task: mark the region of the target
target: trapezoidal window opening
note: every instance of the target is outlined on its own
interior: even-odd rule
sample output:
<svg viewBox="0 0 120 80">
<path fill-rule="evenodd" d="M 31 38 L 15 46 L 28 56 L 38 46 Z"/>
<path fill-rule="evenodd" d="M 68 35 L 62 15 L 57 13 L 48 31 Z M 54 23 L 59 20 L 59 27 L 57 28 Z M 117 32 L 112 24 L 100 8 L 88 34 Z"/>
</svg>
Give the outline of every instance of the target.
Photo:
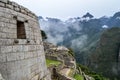
<svg viewBox="0 0 120 80">
<path fill-rule="evenodd" d="M 17 38 L 20 39 L 26 39 L 25 27 L 24 22 L 20 21 L 17 21 Z"/>
</svg>

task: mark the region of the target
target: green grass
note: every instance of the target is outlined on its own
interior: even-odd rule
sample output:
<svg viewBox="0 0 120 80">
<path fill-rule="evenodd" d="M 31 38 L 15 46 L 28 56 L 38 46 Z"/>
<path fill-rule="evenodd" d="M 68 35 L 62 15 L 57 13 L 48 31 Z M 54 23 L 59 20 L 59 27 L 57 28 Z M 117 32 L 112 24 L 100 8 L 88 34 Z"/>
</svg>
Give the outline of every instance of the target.
<svg viewBox="0 0 120 80">
<path fill-rule="evenodd" d="M 56 66 L 60 65 L 62 63 L 60 61 L 50 60 L 51 59 L 46 59 L 46 61 L 47 67 Z"/>
<path fill-rule="evenodd" d="M 79 75 L 80 74 L 75 74 L 74 77 L 76 80 L 84 80 L 83 76 Z"/>
<path fill-rule="evenodd" d="M 71 68 L 69 74 L 68 75 L 69 77 L 73 77 L 74 69 Z"/>
</svg>

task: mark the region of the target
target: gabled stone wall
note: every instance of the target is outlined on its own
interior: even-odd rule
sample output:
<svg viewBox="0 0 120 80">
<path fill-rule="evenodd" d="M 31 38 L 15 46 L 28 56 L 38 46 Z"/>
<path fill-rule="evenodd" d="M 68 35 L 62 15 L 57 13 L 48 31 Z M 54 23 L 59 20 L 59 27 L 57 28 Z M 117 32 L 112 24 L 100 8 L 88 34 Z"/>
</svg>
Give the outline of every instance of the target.
<svg viewBox="0 0 120 80">
<path fill-rule="evenodd" d="M 14 2 L 11 2 L 7 0 L 0 0 L 0 72 L 5 80 L 39 80 L 43 79 L 50 80 L 49 73 L 47 69 L 45 61 L 45 57 L 42 40 L 41 36 L 40 31 L 38 20 L 35 14 L 30 11 L 22 6 L 21 6 Z M 21 24 L 24 25 L 25 31 L 25 38 L 18 38 L 18 30 L 17 32 L 18 26 L 18 21 L 23 23 Z"/>
</svg>

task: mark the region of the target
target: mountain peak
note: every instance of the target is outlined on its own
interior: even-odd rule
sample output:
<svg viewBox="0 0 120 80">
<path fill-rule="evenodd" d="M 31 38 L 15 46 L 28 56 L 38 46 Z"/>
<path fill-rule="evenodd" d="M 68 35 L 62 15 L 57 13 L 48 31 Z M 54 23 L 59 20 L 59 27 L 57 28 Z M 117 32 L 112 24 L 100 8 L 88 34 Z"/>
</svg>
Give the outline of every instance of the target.
<svg viewBox="0 0 120 80">
<path fill-rule="evenodd" d="M 41 16 L 37 17 L 40 19 L 43 19 L 43 17 Z"/>
<path fill-rule="evenodd" d="M 115 18 L 120 17 L 120 12 L 116 12 L 118 13 L 115 13 L 113 17 Z"/>
<path fill-rule="evenodd" d="M 88 12 L 84 15 L 83 14 L 83 18 L 87 18 L 87 17 L 91 18 L 95 17 L 93 15 Z"/>
</svg>

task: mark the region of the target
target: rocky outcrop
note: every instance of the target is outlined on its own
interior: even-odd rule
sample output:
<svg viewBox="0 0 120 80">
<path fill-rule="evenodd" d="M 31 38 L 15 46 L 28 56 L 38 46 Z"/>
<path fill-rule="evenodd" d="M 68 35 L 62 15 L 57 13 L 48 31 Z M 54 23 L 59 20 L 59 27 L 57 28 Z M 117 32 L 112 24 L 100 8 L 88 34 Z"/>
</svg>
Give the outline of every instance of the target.
<svg viewBox="0 0 120 80">
<path fill-rule="evenodd" d="M 83 18 L 88 18 L 86 17 L 90 18 L 93 18 L 95 16 L 91 15 L 88 11 L 84 16 L 83 14 Z"/>
<path fill-rule="evenodd" d="M 51 72 L 53 80 L 57 75 L 57 79 L 62 80 L 68 80 L 66 79 L 71 80 L 75 80 L 70 76 L 69 75 L 69 74 L 72 69 L 72 76 L 73 76 L 76 70 L 76 62 L 73 56 L 69 53 L 69 49 L 63 46 L 56 46 L 50 43 L 46 42 L 44 42 L 44 46 L 46 58 L 48 59 L 60 61 L 62 62 L 62 64 L 56 67 L 57 66 L 53 66 L 49 67 L 49 68 Z"/>
<path fill-rule="evenodd" d="M 63 62 L 64 66 L 69 67 L 70 67 L 73 68 L 71 67 L 75 68 L 76 66 L 75 58 L 69 53 L 69 49 L 63 46 L 56 46 L 50 43 L 46 42 L 44 42 L 44 44 L 45 54 L 46 58 L 54 60 L 58 60 L 62 62 Z"/>
<path fill-rule="evenodd" d="M 54 78 L 57 80 L 76 80 L 73 78 L 75 74 L 79 74 L 83 76 L 85 80 L 94 80 L 93 78 L 88 75 L 87 75 L 82 71 L 80 67 L 79 66 L 79 70 L 77 70 L 76 66 L 76 62 L 74 57 L 73 54 L 69 53 L 71 52 L 70 49 L 67 48 L 63 46 L 57 46 L 47 42 L 44 42 L 44 46 L 46 58 L 48 59 L 60 61 L 63 63 L 58 66 L 53 66 L 49 67 L 49 69 L 52 75 L 51 76 L 53 80 L 54 80 Z"/>
</svg>

